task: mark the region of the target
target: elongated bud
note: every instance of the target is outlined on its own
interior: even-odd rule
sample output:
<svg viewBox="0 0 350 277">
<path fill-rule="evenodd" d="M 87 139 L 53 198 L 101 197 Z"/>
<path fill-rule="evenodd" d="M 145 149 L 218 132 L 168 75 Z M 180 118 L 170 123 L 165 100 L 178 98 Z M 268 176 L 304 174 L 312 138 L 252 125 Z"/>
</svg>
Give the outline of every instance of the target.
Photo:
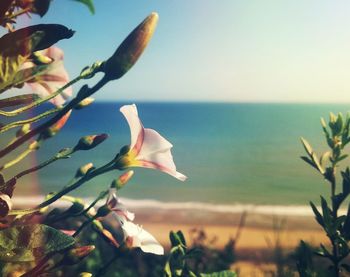
<svg viewBox="0 0 350 277">
<path fill-rule="evenodd" d="M 132 170 L 130 170 L 119 176 L 120 177 L 112 182 L 111 187 L 113 187 L 117 189 L 118 190 L 125 186 L 127 182 L 131 179 L 134 174 L 134 171 Z"/>
<path fill-rule="evenodd" d="M 43 55 L 39 52 L 34 52 L 32 55 L 33 62 L 37 65 L 49 64 L 54 61 L 53 60 L 53 59 L 50 58 L 50 57 Z"/>
<path fill-rule="evenodd" d="M 12 201 L 10 197 L 6 194 L 0 193 L 0 218 L 6 217 L 9 212 L 12 208 Z"/>
<path fill-rule="evenodd" d="M 43 137 L 46 139 L 52 137 L 58 133 L 61 130 L 68 120 L 71 114 L 71 111 L 73 110 L 70 110 L 61 118 L 53 125 L 47 129 L 47 130 L 43 132 Z"/>
<path fill-rule="evenodd" d="M 88 97 L 86 98 L 80 102 L 79 102 L 77 106 L 75 106 L 75 109 L 78 110 L 82 109 L 92 104 L 95 100 L 95 99 L 91 97 Z"/>
<path fill-rule="evenodd" d="M 97 210 L 97 212 L 95 216 L 96 218 L 100 217 L 104 217 L 108 215 L 111 211 L 110 207 L 106 204 L 102 206 Z"/>
<path fill-rule="evenodd" d="M 22 129 L 20 129 L 16 132 L 16 136 L 17 138 L 22 136 L 29 132 L 30 130 L 30 124 L 25 124 L 20 128 Z"/>
<path fill-rule="evenodd" d="M 87 272 L 81 272 L 79 275 L 79 277 L 92 277 L 93 275 L 91 273 Z"/>
<path fill-rule="evenodd" d="M 39 142 L 35 140 L 36 141 L 31 142 L 28 148 L 31 150 L 38 150 L 40 147 L 40 143 Z"/>
<path fill-rule="evenodd" d="M 86 175 L 88 171 L 94 168 L 92 163 L 88 163 L 88 164 L 81 166 L 77 171 L 75 177 L 78 178 L 82 177 Z"/>
<path fill-rule="evenodd" d="M 98 135 L 93 135 L 85 136 L 80 139 L 78 143 L 74 148 L 76 150 L 89 150 L 95 147 L 101 143 L 108 138 L 108 135 L 106 134 L 100 134 Z"/>
<path fill-rule="evenodd" d="M 105 74 L 105 78 L 109 80 L 119 79 L 121 77 L 134 65 L 148 44 L 155 30 L 158 20 L 158 14 L 153 12 L 131 32 L 125 40 L 121 44 L 117 49 L 115 53 L 106 61 L 102 70 Z"/>
<path fill-rule="evenodd" d="M 86 246 L 77 247 L 75 248 L 70 250 L 62 262 L 62 264 L 67 265 L 73 265 L 79 262 L 91 253 L 95 248 L 95 246 L 93 245 L 88 245 Z"/>
</svg>

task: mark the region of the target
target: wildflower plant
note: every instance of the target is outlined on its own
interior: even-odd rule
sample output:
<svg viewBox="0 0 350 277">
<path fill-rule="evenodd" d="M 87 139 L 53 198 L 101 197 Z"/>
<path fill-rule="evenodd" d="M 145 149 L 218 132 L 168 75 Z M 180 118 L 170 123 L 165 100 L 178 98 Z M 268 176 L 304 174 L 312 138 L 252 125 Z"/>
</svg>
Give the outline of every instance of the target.
<svg viewBox="0 0 350 277">
<path fill-rule="evenodd" d="M 350 251 L 349 243 L 350 239 L 350 204 L 345 215 L 339 213 L 340 208 L 348 203 L 347 200 L 350 193 L 350 167 L 342 168 L 341 163 L 345 161 L 349 155 L 345 153 L 345 148 L 350 141 L 350 118 L 349 114 L 344 118 L 342 114 L 335 115 L 331 112 L 328 124 L 323 118 L 321 121 L 323 131 L 329 150 L 324 152 L 319 158 L 309 143 L 303 137 L 301 140 L 307 155 L 300 157 L 321 174 L 326 182 L 329 184 L 330 192 L 330 198 L 321 196 L 320 207 L 317 207 L 314 202 L 310 202 L 311 207 L 315 215 L 316 220 L 323 229 L 330 241 L 330 247 L 321 244 L 316 254 L 328 260 L 330 264 L 328 275 L 332 276 L 339 276 L 345 272 L 350 272 L 350 266 L 346 260 L 349 255 Z M 308 269 L 304 267 L 300 269 L 301 276 L 313 276 Z"/>
<path fill-rule="evenodd" d="M 26 157 L 36 152 L 46 140 L 51 139 L 60 131 L 76 111 L 93 103 L 93 95 L 99 91 L 108 83 L 124 76 L 134 65 L 148 44 L 157 25 L 158 17 L 157 13 L 152 13 L 133 30 L 110 57 L 104 61 L 98 61 L 86 67 L 75 78 L 69 78 L 63 64 L 64 52 L 54 45 L 58 41 L 71 38 L 75 33 L 65 26 L 57 24 L 40 24 L 16 29 L 16 21 L 20 16 L 34 14 L 44 16 L 50 7 L 50 0 L 5 0 L 0 2 L 0 24 L 6 33 L 0 39 L 0 93 L 16 88 L 21 90 L 15 96 L 0 99 L 0 116 L 6 119 L 6 124 L 0 125 L 0 134 L 16 129 L 17 131 L 0 151 L 0 255 L 1 269 L 8 264 L 24 264 L 18 273 L 24 276 L 39 276 L 43 274 L 51 274 L 63 266 L 75 265 L 95 250 L 95 245 L 84 245 L 79 237 L 88 226 L 115 249 L 136 247 L 145 252 L 162 255 L 164 250 L 155 237 L 133 222 L 135 216 L 118 199 L 119 190 L 128 182 L 134 173 L 130 167 L 146 167 L 160 170 L 182 181 L 187 178 L 177 171 L 170 150 L 173 146 L 155 130 L 144 128 L 138 116 L 136 105 L 128 105 L 120 108 L 130 126 L 132 145 L 125 146 L 101 167 L 90 162 L 78 169 L 72 180 L 58 191 L 49 194 L 43 202 L 34 207 L 22 210 L 13 207 L 12 199 L 21 183 L 22 177 L 40 170 L 61 159 L 68 159 L 80 151 L 90 151 L 109 138 L 107 134 L 82 135 L 75 145 L 61 149 L 52 157 L 29 168 L 23 169 L 9 177 L 7 169 L 21 164 Z M 106 172 L 126 171 L 104 188 L 92 203 L 86 203 L 81 199 L 70 196 L 69 193 L 77 189 L 96 177 L 105 173 Z M 122 236 L 118 238 L 110 229 L 106 228 L 104 220 L 105 216 L 112 216 L 120 228 Z M 94 77 L 98 73 L 103 76 L 92 86 L 84 85 L 75 93 L 72 89 L 72 85 Z M 78 218 L 74 228 L 60 230 L 53 227 L 56 223 Z M 52 104 L 50 108 L 32 117 L 28 117 L 28 112 L 48 102 Z M 71 205 L 61 212 L 52 208 L 57 200 L 67 201 Z M 85 4 L 93 14 L 94 6 L 92 0 L 74 0 Z M 104 199 L 106 203 L 99 207 L 95 205 Z M 81 272 L 80 276 L 92 276 L 87 272 Z"/>
</svg>

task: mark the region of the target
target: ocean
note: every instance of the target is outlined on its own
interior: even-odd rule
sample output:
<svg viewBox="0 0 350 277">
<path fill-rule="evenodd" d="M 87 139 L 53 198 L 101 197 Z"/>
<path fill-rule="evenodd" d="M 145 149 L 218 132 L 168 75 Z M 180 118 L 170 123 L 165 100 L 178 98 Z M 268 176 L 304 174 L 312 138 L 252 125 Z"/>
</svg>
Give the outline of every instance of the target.
<svg viewBox="0 0 350 277">
<path fill-rule="evenodd" d="M 188 176 L 188 181 L 181 182 L 166 174 L 155 170 L 136 168 L 134 177 L 120 192 L 121 197 L 137 200 L 179 203 L 232 205 L 308 205 L 309 200 L 319 202 L 319 195 L 329 195 L 329 186 L 316 171 L 299 158 L 305 153 L 300 141 L 301 136 L 305 137 L 319 153 L 327 148 L 324 140 L 320 123 L 320 117 L 328 118 L 329 112 L 345 112 L 350 109 L 350 105 L 324 104 L 272 104 L 178 103 L 137 103 L 139 115 L 145 127 L 155 129 L 174 145 L 172 151 L 178 171 Z M 62 131 L 56 137 L 46 142 L 37 153 L 37 161 L 42 162 L 62 148 L 74 146 L 81 136 L 106 132 L 111 136 L 102 144 L 91 151 L 82 151 L 75 154 L 68 160 L 59 161 L 39 172 L 39 180 L 42 194 L 57 190 L 69 182 L 78 167 L 89 162 L 99 166 L 109 161 L 118 153 L 120 148 L 130 142 L 129 128 L 119 109 L 122 105 L 131 103 L 98 102 L 82 110 L 75 111 Z M 113 179 L 119 176 L 121 172 L 115 171 L 90 181 L 72 194 L 84 197 L 94 197 L 102 190 L 108 187 Z"/>
</svg>

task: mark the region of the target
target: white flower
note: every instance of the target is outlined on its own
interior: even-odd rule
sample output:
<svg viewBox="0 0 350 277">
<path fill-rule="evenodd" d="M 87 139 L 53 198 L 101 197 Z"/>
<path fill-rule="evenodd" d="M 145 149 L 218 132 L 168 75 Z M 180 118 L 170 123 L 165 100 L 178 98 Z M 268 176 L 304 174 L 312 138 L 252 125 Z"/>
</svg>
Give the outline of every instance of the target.
<svg viewBox="0 0 350 277">
<path fill-rule="evenodd" d="M 122 221 L 121 224 L 123 230 L 125 235 L 126 240 L 126 244 L 130 247 L 140 247 L 143 252 L 156 254 L 157 255 L 162 255 L 164 254 L 164 250 L 163 248 L 155 238 L 141 227 L 129 221 Z"/>
<path fill-rule="evenodd" d="M 131 105 L 124 105 L 120 110 L 125 117 L 129 125 L 131 133 L 131 140 L 130 149 L 127 154 L 123 157 L 122 164 L 123 167 L 141 167 L 157 169 L 166 173 L 182 181 L 186 180 L 186 176 L 176 171 L 176 169 L 171 152 L 172 144 L 159 134 L 159 133 L 152 129 L 144 128 L 140 119 L 139 120 L 137 109 L 135 104 Z"/>
<path fill-rule="evenodd" d="M 69 82 L 69 77 L 67 72 L 64 67 L 63 62 L 64 52 L 60 49 L 56 47 L 52 46 L 52 47 L 36 52 L 42 56 L 47 57 L 53 61 L 52 68 L 45 73 L 34 78 L 26 82 L 32 89 L 34 93 L 39 95 L 41 98 L 45 98 L 52 94 L 65 85 Z M 61 93 L 49 101 L 57 106 L 62 106 L 65 102 L 72 94 L 72 87 L 68 87 Z M 30 68 L 35 66 L 35 64 L 31 62 L 27 62 L 23 64 L 22 69 L 26 68 Z"/>
</svg>

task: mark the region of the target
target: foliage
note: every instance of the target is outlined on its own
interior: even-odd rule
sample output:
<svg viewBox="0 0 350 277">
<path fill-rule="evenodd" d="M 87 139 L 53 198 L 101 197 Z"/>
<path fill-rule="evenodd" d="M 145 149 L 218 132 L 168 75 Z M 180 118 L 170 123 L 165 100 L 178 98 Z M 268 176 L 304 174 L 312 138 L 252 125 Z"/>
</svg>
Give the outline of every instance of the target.
<svg viewBox="0 0 350 277">
<path fill-rule="evenodd" d="M 344 153 L 345 146 L 350 142 L 350 118 L 348 114 L 345 119 L 342 114 L 335 115 L 331 112 L 328 126 L 324 119 L 321 119 L 323 132 L 328 146 L 331 149 L 322 154 L 320 158 L 316 154 L 309 143 L 303 138 L 301 140 L 307 155 L 300 157 L 321 174 L 330 186 L 331 195 L 329 201 L 321 195 L 321 207 L 317 207 L 313 202 L 309 203 L 315 215 L 315 219 L 323 229 L 330 241 L 331 245 L 330 249 L 322 244 L 315 254 L 330 261 L 331 266 L 328 273 L 333 276 L 339 276 L 343 272 L 350 272 L 350 266 L 344 261 L 349 254 L 350 250 L 348 243 L 350 239 L 350 205 L 346 215 L 339 215 L 339 210 L 350 194 L 350 168 L 340 169 L 340 177 L 338 171 L 342 162 L 349 156 Z M 298 269 L 301 276 L 314 276 L 309 272 L 312 272 L 312 265 L 308 251 L 304 244 L 301 244 L 300 249 L 303 258 L 298 261 Z M 337 186 L 341 183 L 341 188 L 337 190 Z"/>
</svg>

